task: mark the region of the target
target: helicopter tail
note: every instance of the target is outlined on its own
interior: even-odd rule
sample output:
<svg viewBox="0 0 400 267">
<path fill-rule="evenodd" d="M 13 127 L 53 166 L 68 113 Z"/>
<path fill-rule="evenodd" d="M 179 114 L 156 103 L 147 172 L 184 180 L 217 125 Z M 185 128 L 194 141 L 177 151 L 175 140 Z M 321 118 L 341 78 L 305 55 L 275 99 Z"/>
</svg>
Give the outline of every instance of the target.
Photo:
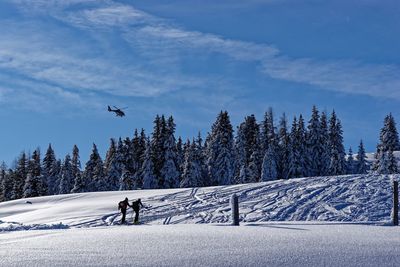
<svg viewBox="0 0 400 267">
<path fill-rule="evenodd" d="M 108 110 L 109 112 L 112 111 L 110 107 L 111 106 L 108 106 Z"/>
</svg>

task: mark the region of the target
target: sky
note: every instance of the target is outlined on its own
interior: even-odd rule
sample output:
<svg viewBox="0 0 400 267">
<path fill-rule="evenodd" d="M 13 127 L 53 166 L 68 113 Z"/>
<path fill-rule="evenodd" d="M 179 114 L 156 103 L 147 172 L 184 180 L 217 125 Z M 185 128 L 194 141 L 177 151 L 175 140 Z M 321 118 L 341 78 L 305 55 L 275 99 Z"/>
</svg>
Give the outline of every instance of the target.
<svg viewBox="0 0 400 267">
<path fill-rule="evenodd" d="M 39 146 L 43 154 L 50 142 L 58 157 L 62 158 L 71 151 L 74 144 L 78 144 L 83 164 L 87 159 L 95 142 L 104 158 L 110 138 L 132 136 L 135 128 L 144 128 L 148 135 L 152 132 L 152 122 L 156 114 L 172 115 L 177 125 L 177 134 L 185 139 L 195 136 L 199 131 L 205 136 L 220 110 L 228 110 L 234 128 L 252 113 L 261 122 L 264 112 L 271 106 L 277 120 L 284 111 L 291 122 L 293 117 L 302 113 L 308 121 L 313 105 L 329 113 L 334 109 L 343 123 L 345 147 L 356 149 L 361 138 L 369 151 L 374 151 L 384 116 L 390 112 L 400 122 L 400 15 L 400 3 L 396 0 L 325 1 L 275 0 L 220 1 L 202 0 L 141 1 L 123 0 L 0 0 L 0 121 L 0 159 L 10 165 L 22 151 L 30 152 Z M 126 117 L 118 118 L 107 112 L 107 104 L 126 108 Z"/>
</svg>

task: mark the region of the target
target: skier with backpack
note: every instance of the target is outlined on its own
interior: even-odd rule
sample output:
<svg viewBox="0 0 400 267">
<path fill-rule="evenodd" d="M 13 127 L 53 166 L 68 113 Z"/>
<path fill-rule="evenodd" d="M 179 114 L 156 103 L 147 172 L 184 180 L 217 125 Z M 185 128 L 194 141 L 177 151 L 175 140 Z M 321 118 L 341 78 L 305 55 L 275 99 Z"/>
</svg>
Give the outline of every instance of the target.
<svg viewBox="0 0 400 267">
<path fill-rule="evenodd" d="M 140 197 L 138 200 L 134 201 L 133 201 L 131 206 L 133 209 L 135 213 L 134 225 L 135 224 L 139 224 L 139 213 L 141 206 L 142 208 L 144 207 L 142 203 Z"/>
<path fill-rule="evenodd" d="M 129 203 L 128 199 L 126 196 L 125 200 L 119 202 L 118 207 L 118 209 L 122 214 L 121 224 L 125 224 L 126 222 L 126 214 L 128 207 L 132 207 Z"/>
</svg>

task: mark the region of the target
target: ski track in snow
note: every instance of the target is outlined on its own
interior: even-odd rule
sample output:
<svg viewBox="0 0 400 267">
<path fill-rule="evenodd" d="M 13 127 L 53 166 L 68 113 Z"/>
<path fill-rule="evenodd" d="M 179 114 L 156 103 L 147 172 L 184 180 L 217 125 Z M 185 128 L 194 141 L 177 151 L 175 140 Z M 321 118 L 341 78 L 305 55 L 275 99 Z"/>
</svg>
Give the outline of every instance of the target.
<svg viewBox="0 0 400 267">
<path fill-rule="evenodd" d="M 240 214 L 241 221 L 246 223 L 276 221 L 331 221 L 354 222 L 370 222 L 389 221 L 392 203 L 391 193 L 392 189 L 391 179 L 399 179 L 399 176 L 367 175 L 349 175 L 334 177 L 313 177 L 248 184 L 202 188 L 194 188 L 170 191 L 166 190 L 160 190 L 160 194 L 153 193 L 141 200 L 147 208 L 141 210 L 141 223 L 161 225 L 188 223 L 194 224 L 207 223 L 229 223 L 231 214 L 229 197 L 234 193 L 239 196 Z M 80 218 L 75 222 L 69 223 L 67 227 L 91 227 L 115 225 L 119 224 L 121 214 L 114 209 L 100 207 L 96 210 L 85 211 L 86 218 Z M 68 211 L 68 201 L 90 198 L 90 193 L 70 196 L 56 196 L 47 202 L 56 205 L 66 205 L 65 221 L 74 221 Z M 12 201 L 0 204 L 0 229 L 7 220 L 2 218 L 1 207 Z M 133 217 L 132 210 L 128 210 L 127 219 L 130 224 Z M 121 197 L 122 192 L 108 192 L 112 197 Z M 132 193 L 141 192 L 145 195 L 145 191 L 125 191 Z M 22 231 L 30 228 L 21 226 Z M 17 216 L 19 211 L 13 211 Z M 95 195 L 100 199 L 101 195 Z"/>
</svg>

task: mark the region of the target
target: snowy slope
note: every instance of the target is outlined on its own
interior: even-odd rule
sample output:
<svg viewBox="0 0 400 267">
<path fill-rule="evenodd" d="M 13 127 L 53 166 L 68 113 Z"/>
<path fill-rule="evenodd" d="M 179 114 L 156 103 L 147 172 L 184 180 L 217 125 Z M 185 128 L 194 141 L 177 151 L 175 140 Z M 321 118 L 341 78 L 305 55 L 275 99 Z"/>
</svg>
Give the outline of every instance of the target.
<svg viewBox="0 0 400 267">
<path fill-rule="evenodd" d="M 9 267 L 18 266 L 40 267 L 67 266 L 136 266 L 140 267 L 151 266 L 220 266 L 331 266 L 400 266 L 400 232 L 398 227 L 385 227 L 372 225 L 325 223 L 321 224 L 311 223 L 296 223 L 277 222 L 273 223 L 251 224 L 236 227 L 217 225 L 185 225 L 121 226 L 62 230 L 24 231 L 0 234 L 0 265 Z"/>
<path fill-rule="evenodd" d="M 327 177 L 314 177 L 261 183 L 203 188 L 163 190 L 153 190 L 85 193 L 53 196 L 19 200 L 0 203 L 0 230 L 26 229 L 28 225 L 51 225 L 56 224 L 55 228 L 104 226 L 117 224 L 120 218 L 117 208 L 117 203 L 126 197 L 130 199 L 141 198 L 143 203 L 149 208 L 141 210 L 141 222 L 148 224 L 212 223 L 228 223 L 230 216 L 229 198 L 234 192 L 240 196 L 240 210 L 242 222 L 291 221 L 344 221 L 349 222 L 386 221 L 390 220 L 391 204 L 391 179 L 398 179 L 398 176 L 360 175 Z M 128 214 L 128 220 L 131 221 L 131 214 Z M 24 203 L 31 200 L 32 204 Z"/>
</svg>

